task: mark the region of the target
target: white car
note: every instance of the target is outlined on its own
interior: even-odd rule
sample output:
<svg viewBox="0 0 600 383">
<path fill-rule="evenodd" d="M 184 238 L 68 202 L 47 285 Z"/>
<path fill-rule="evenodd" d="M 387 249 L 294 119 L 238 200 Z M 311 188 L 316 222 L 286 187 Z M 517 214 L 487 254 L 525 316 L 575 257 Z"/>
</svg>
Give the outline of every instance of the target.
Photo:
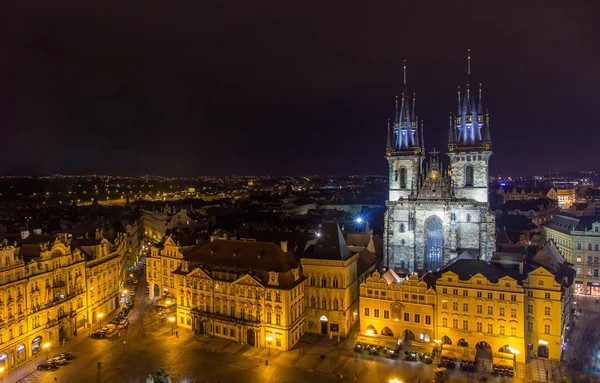
<svg viewBox="0 0 600 383">
<path fill-rule="evenodd" d="M 51 362 L 57 365 L 63 365 L 67 363 L 67 359 L 61 356 L 57 356 L 48 360 L 48 362 Z"/>
</svg>

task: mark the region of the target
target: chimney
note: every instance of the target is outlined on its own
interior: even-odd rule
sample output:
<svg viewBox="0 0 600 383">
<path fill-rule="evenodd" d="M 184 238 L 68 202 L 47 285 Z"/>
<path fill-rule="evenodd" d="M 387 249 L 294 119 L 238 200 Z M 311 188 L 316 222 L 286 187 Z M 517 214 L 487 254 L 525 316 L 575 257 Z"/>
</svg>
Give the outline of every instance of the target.
<svg viewBox="0 0 600 383">
<path fill-rule="evenodd" d="M 522 259 L 519 263 L 519 274 L 522 275 L 523 275 L 524 271 L 524 262 Z"/>
<path fill-rule="evenodd" d="M 25 239 L 28 238 L 28 237 L 30 233 L 28 230 L 24 230 L 26 231 L 21 231 L 21 239 Z"/>
<path fill-rule="evenodd" d="M 281 241 L 280 243 L 281 249 L 283 252 L 287 252 L 288 250 L 288 242 L 286 241 Z"/>
</svg>

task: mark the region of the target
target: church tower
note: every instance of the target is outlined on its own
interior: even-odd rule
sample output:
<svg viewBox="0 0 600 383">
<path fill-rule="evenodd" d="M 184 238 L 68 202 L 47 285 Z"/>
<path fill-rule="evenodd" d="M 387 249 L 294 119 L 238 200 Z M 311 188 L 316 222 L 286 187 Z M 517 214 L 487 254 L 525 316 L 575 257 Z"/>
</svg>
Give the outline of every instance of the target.
<svg viewBox="0 0 600 383">
<path fill-rule="evenodd" d="M 392 125 L 388 119 L 388 126 L 386 155 L 389 165 L 389 201 L 396 201 L 400 199 L 406 199 L 413 195 L 422 171 L 423 153 L 423 139 L 422 124 L 421 131 L 415 111 L 416 98 L 414 94 L 411 105 L 406 85 L 406 62 L 404 62 L 403 73 L 403 81 L 404 85 L 400 100 L 396 97 L 396 111 Z"/>
<path fill-rule="evenodd" d="M 467 61 L 467 81 L 466 88 L 462 94 L 459 86 L 458 93 L 458 113 L 453 123 L 451 118 L 449 130 L 448 153 L 450 160 L 450 170 L 456 199 L 469 199 L 488 204 L 488 185 L 489 175 L 488 164 L 492 153 L 489 126 L 489 114 L 484 112 L 482 101 L 482 87 L 480 83 L 477 98 L 471 88 L 470 80 L 471 70 L 471 58 L 469 49 Z"/>
</svg>

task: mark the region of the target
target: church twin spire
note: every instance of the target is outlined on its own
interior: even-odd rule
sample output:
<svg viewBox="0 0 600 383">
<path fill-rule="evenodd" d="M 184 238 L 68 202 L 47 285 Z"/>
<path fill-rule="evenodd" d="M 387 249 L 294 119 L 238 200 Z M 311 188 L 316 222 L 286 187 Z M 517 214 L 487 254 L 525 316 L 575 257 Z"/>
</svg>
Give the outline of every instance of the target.
<svg viewBox="0 0 600 383">
<path fill-rule="evenodd" d="M 395 106 L 395 114 L 392 126 L 388 119 L 388 130 L 387 149 L 389 152 L 408 151 L 413 151 L 422 147 L 419 141 L 419 124 L 415 109 L 416 105 L 416 94 L 413 94 L 412 101 L 412 106 L 406 83 L 407 83 L 406 72 L 406 60 L 403 67 L 403 90 L 400 99 L 396 95 Z"/>
<path fill-rule="evenodd" d="M 469 48 L 467 59 L 467 81 L 464 93 L 461 93 L 461 87 L 458 88 L 457 116 L 454 123 L 450 122 L 448 145 L 450 152 L 458 148 L 481 148 L 489 151 L 491 144 L 491 139 L 489 129 L 489 115 L 484 113 L 482 97 L 482 85 L 480 82 L 477 96 L 477 98 L 471 90 L 471 57 Z"/>
</svg>

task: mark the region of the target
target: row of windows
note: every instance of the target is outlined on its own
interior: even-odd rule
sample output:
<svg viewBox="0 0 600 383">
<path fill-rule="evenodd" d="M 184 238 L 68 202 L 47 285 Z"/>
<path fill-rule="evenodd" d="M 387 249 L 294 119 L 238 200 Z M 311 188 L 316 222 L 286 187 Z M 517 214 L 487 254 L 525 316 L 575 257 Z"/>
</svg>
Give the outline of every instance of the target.
<svg viewBox="0 0 600 383">
<path fill-rule="evenodd" d="M 506 329 L 505 325 L 498 325 L 498 335 L 506 335 Z M 487 323 L 487 333 L 492 334 L 494 333 L 494 325 L 491 323 Z M 469 330 L 469 320 L 462 320 L 462 330 Z M 479 332 L 483 332 L 483 323 L 478 321 L 476 325 L 475 331 Z M 452 319 L 452 328 L 459 329 L 459 319 Z M 517 327 L 510 327 L 510 336 L 517 336 Z M 442 318 L 442 327 L 448 327 L 448 318 Z"/>
<path fill-rule="evenodd" d="M 327 279 L 324 275 L 321 279 L 320 283 L 320 287 L 328 287 L 327 280 Z M 332 286 L 330 287 L 336 288 L 340 287 L 339 286 L 339 282 L 337 278 L 338 277 L 334 277 L 332 281 Z M 315 277 L 311 275 L 309 280 L 310 286 L 316 286 L 316 282 Z"/>
<path fill-rule="evenodd" d="M 594 244 L 593 246 L 593 250 L 595 251 L 599 251 L 600 249 L 598 244 Z M 581 243 L 577 243 L 576 248 L 578 250 L 582 250 L 582 245 Z M 587 250 L 590 251 L 592 250 L 592 244 L 588 244 L 587 246 Z"/>
<path fill-rule="evenodd" d="M 421 319 L 422 315 L 420 314 L 414 314 L 413 319 L 413 323 L 421 323 Z M 404 311 L 403 316 L 403 320 L 406 322 L 410 322 L 410 313 Z M 425 325 L 431 325 L 431 315 L 424 315 Z M 373 309 L 373 318 L 380 318 L 380 309 L 375 308 L 377 309 Z M 383 310 L 383 319 L 390 319 L 390 310 Z M 364 309 L 364 316 L 370 316 L 370 308 L 366 307 Z"/>
<path fill-rule="evenodd" d="M 498 293 L 498 300 L 505 300 L 506 296 L 504 293 Z M 476 291 L 476 298 L 483 298 L 483 291 Z M 510 301 L 517 301 L 517 294 L 510 294 Z M 459 296 L 459 289 L 454 288 L 456 289 L 452 289 L 452 295 Z M 493 292 L 488 292 L 486 296 L 488 300 L 489 299 L 493 299 Z M 462 296 L 469 296 L 469 290 L 462 290 Z M 448 288 L 442 288 L 442 294 L 448 294 Z M 506 283 L 505 287 L 510 288 L 511 284 L 510 283 Z M 451 280 L 449 277 L 449 283 Z M 476 281 L 480 283 L 480 280 Z"/>
<path fill-rule="evenodd" d="M 515 318 L 517 317 L 517 308 L 510 308 L 510 317 Z M 479 304 L 476 307 L 476 314 L 483 314 L 483 305 Z M 487 306 L 487 315 L 494 315 L 494 306 Z M 505 307 L 498 307 L 498 316 L 505 316 Z M 462 303 L 462 312 L 469 312 L 469 307 L 468 303 Z M 452 302 L 452 310 L 457 311 L 459 310 L 459 302 Z M 443 300 L 442 305 L 442 309 L 448 309 L 448 302 Z"/>
</svg>

